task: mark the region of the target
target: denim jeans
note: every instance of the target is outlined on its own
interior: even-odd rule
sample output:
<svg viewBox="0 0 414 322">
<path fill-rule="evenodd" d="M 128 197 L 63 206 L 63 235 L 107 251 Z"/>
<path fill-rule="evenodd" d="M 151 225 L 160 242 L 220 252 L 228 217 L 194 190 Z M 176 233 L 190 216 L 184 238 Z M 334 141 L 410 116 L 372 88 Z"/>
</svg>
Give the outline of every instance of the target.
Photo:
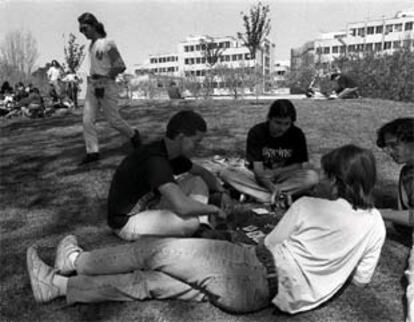
<svg viewBox="0 0 414 322">
<path fill-rule="evenodd" d="M 96 114 L 101 107 L 105 118 L 110 124 L 114 128 L 127 137 L 131 139 L 134 135 L 134 130 L 120 115 L 118 107 L 118 90 L 115 81 L 108 79 L 93 80 L 88 78 L 87 90 L 83 112 L 83 134 L 87 153 L 92 153 L 99 152 L 97 128 L 95 124 L 96 122 Z M 104 88 L 104 94 L 102 98 L 97 98 L 95 95 L 95 88 Z"/>
<path fill-rule="evenodd" d="M 143 237 L 139 241 L 109 248 L 80 253 L 76 266 L 78 275 L 69 279 L 67 293 L 67 303 L 82 302 L 97 302 L 109 300 L 120 301 L 125 301 L 151 299 L 176 299 L 202 301 L 209 301 L 224 310 L 231 312 L 243 313 L 262 309 L 270 304 L 268 284 L 266 277 L 267 272 L 256 256 L 254 246 L 233 244 L 227 241 L 200 239 L 189 239 Z"/>
</svg>

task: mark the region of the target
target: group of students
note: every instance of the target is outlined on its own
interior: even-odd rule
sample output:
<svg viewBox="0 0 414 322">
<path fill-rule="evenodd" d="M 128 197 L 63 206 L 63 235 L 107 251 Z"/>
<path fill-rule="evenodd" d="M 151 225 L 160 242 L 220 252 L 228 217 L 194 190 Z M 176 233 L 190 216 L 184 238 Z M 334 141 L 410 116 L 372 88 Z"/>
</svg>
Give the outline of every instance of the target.
<svg viewBox="0 0 414 322">
<path fill-rule="evenodd" d="M 307 161 L 306 141 L 302 131 L 293 124 L 296 118 L 291 101 L 281 100 L 274 102 L 270 108 L 267 121 L 253 127 L 248 134 L 246 155 L 251 175 L 246 177 L 239 173 L 221 176 L 236 188 L 246 189 L 253 197 L 264 196 L 261 200 L 274 202 L 281 193 L 292 193 L 300 198 L 293 202 L 274 229 L 257 245 L 238 244 L 227 241 L 193 237 L 202 225 L 214 226 L 217 220 L 226 220 L 230 200 L 220 180 L 207 169 L 190 161 L 207 131 L 207 124 L 201 115 L 192 111 L 181 111 L 172 116 L 167 125 L 165 137 L 157 141 L 141 145 L 122 161 L 116 170 L 111 183 L 108 199 L 108 223 L 117 236 L 132 243 L 88 251 L 81 248 L 75 236 L 68 235 L 57 245 L 55 265 L 50 267 L 40 259 L 35 245 L 27 249 L 27 265 L 35 301 L 43 304 L 63 295 L 68 303 L 157 299 L 177 299 L 209 302 L 226 311 L 236 313 L 252 312 L 266 307 L 272 303 L 285 312 L 296 313 L 315 308 L 329 299 L 350 279 L 355 285 L 362 286 L 370 282 L 379 259 L 386 232 L 383 218 L 409 226 L 413 221 L 414 195 L 414 118 L 400 118 L 386 124 L 377 131 L 377 145 L 390 155 L 396 163 L 403 166 L 398 184 L 399 210 L 376 209 L 372 195 L 377 177 L 375 157 L 370 150 L 350 144 L 334 149 L 322 156 L 320 170 L 306 169 L 301 165 Z M 414 264 L 407 273 L 408 280 L 409 318 L 412 311 Z M 211 194 L 221 194 L 221 202 L 215 205 L 210 203 Z"/>
</svg>

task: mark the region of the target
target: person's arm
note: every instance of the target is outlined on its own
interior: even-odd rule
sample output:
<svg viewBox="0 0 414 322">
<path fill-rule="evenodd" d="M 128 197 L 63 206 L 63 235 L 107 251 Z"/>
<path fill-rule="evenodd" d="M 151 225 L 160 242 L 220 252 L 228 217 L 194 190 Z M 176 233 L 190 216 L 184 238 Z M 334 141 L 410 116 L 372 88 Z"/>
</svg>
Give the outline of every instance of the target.
<svg viewBox="0 0 414 322">
<path fill-rule="evenodd" d="M 168 182 L 160 186 L 158 189 L 161 194 L 172 206 L 171 210 L 181 217 L 188 217 L 204 215 L 213 214 L 211 215 L 216 215 L 221 218 L 225 218 L 226 216 L 224 212 L 219 208 L 213 205 L 208 204 L 204 204 L 193 199 L 185 195 L 178 185 L 172 182 Z"/>
<path fill-rule="evenodd" d="M 192 167 L 189 172 L 194 175 L 199 176 L 202 178 L 209 188 L 209 190 L 216 192 L 225 192 L 225 190 L 222 185 L 219 181 L 217 177 L 207 169 L 199 165 L 193 163 Z"/>
<path fill-rule="evenodd" d="M 111 68 L 107 76 L 112 79 L 115 79 L 117 75 L 125 71 L 126 67 L 118 50 L 115 44 L 116 43 L 111 42 L 109 47 L 108 54 L 111 64 Z"/>
<path fill-rule="evenodd" d="M 379 210 L 384 220 L 387 220 L 392 222 L 398 224 L 411 227 L 414 227 L 414 209 L 410 208 L 412 209 L 405 210 L 383 209 Z"/>
</svg>

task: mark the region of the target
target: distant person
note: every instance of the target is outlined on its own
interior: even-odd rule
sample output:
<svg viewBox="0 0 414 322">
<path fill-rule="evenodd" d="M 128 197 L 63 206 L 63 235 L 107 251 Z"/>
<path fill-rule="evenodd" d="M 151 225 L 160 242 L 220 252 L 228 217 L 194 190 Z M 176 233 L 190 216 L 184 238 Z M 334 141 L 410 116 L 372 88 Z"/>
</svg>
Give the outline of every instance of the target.
<svg viewBox="0 0 414 322">
<path fill-rule="evenodd" d="M 71 72 L 67 74 L 62 78 L 62 82 L 66 84 L 68 96 L 69 98 L 73 103 L 75 109 L 79 108 L 78 107 L 78 98 L 79 86 L 82 82 L 82 81 L 77 75 L 75 72 Z"/>
<path fill-rule="evenodd" d="M 385 227 L 381 215 L 372 205 L 372 193 L 376 178 L 375 158 L 370 151 L 351 145 L 332 150 L 321 159 L 324 178 L 321 182 L 321 190 L 328 193 L 322 198 L 304 197 L 294 202 L 270 234 L 256 246 L 219 240 L 183 238 L 141 238 L 133 243 L 87 251 L 80 247 L 75 236 L 69 235 L 60 242 L 57 248 L 54 268 L 50 267 L 39 258 L 36 246 L 29 247 L 27 251 L 27 267 L 35 300 L 39 303 L 46 303 L 58 297 L 65 297 L 68 303 L 92 303 L 108 301 L 124 301 L 154 299 L 174 299 L 198 301 L 208 301 L 227 312 L 244 313 L 260 310 L 273 304 L 281 310 L 292 314 L 314 309 L 333 297 L 349 279 L 357 286 L 365 286 L 370 282 L 378 262 L 385 237 Z"/>
<path fill-rule="evenodd" d="M 99 151 L 97 131 L 95 123 L 98 108 L 101 107 L 105 118 L 110 124 L 113 127 L 130 139 L 135 148 L 141 144 L 141 139 L 138 130 L 134 129 L 120 116 L 117 104 L 118 96 L 117 86 L 115 82 L 116 76 L 125 71 L 126 68 L 114 41 L 107 39 L 103 23 L 100 23 L 94 15 L 90 13 L 85 13 L 78 17 L 79 29 L 87 39 L 92 40 L 89 47 L 90 67 L 90 74 L 87 80 L 87 90 L 83 113 L 83 121 L 84 137 L 86 148 L 86 155 L 80 164 L 85 164 L 96 161 L 100 158 Z"/>
<path fill-rule="evenodd" d="M 9 83 L 8 81 L 4 81 L 2 85 L 0 90 L 0 94 L 6 95 L 4 94 L 9 94 L 13 93 L 13 88 Z"/>
<path fill-rule="evenodd" d="M 24 82 L 19 82 L 15 84 L 15 88 L 14 93 L 15 93 L 14 98 L 16 102 L 18 102 L 22 99 L 29 96 L 29 94 L 25 91 L 25 87 L 23 83 Z"/>
<path fill-rule="evenodd" d="M 285 200 L 295 194 L 302 193 L 312 188 L 318 181 L 318 175 L 315 170 L 303 168 L 308 161 L 307 143 L 303 131 L 293 124 L 296 120 L 296 110 L 292 102 L 286 99 L 281 99 L 273 102 L 269 109 L 266 121 L 255 125 L 248 131 L 246 149 L 247 168 L 230 168 L 223 171 L 220 175 L 223 181 L 241 193 L 249 195 L 261 202 L 270 203 L 283 206 L 279 201 L 281 198 Z"/>
<path fill-rule="evenodd" d="M 30 91 L 29 96 L 20 100 L 19 103 L 20 106 L 24 116 L 32 118 L 41 117 L 43 117 L 44 113 L 44 102 L 42 97 L 38 88 L 33 87 Z"/>
<path fill-rule="evenodd" d="M 411 235 L 414 224 L 414 118 L 399 118 L 383 125 L 377 132 L 377 145 L 384 150 L 385 153 L 389 154 L 396 164 L 402 166 L 399 177 L 398 184 L 398 209 L 381 209 L 381 213 L 386 220 L 389 220 L 397 225 L 396 229 L 404 233 L 404 229 L 398 228 L 401 225 L 409 228 Z M 408 309 L 407 321 L 411 322 L 414 321 L 414 244 L 412 245 L 408 263 L 408 268 L 405 273 L 408 281 L 407 293 Z"/>
<path fill-rule="evenodd" d="M 51 65 L 47 72 L 47 76 L 50 84 L 52 84 L 59 98 L 62 94 L 61 84 L 62 72 L 63 72 L 62 68 L 58 62 L 57 60 L 52 60 Z"/>
<path fill-rule="evenodd" d="M 359 98 L 358 87 L 354 80 L 349 76 L 338 72 L 331 74 L 331 81 L 337 82 L 336 83 L 335 96 L 331 96 L 330 98 L 346 99 L 355 98 Z"/>
<path fill-rule="evenodd" d="M 210 225 L 206 215 L 217 216 L 224 220 L 226 216 L 222 209 L 208 203 L 210 193 L 225 191 L 214 175 L 206 169 L 192 162 L 191 158 L 206 132 L 207 126 L 201 115 L 191 111 L 182 111 L 175 114 L 168 122 L 165 137 L 161 140 L 142 146 L 127 156 L 117 168 L 112 180 L 108 197 L 108 224 L 120 238 L 131 241 L 138 239 L 144 235 L 157 235 L 187 237 L 192 235 L 200 228 L 200 222 Z M 180 174 L 184 174 L 180 179 L 174 178 Z"/>
</svg>

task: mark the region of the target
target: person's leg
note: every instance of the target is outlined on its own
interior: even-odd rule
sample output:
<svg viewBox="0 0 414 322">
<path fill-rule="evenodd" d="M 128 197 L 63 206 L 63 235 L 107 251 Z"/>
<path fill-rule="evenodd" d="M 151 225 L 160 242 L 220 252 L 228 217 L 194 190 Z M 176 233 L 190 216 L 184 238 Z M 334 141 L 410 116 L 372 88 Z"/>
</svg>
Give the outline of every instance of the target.
<svg viewBox="0 0 414 322">
<path fill-rule="evenodd" d="M 229 168 L 220 172 L 220 177 L 224 182 L 243 194 L 246 194 L 255 198 L 260 202 L 268 203 L 271 199 L 271 192 L 267 189 L 258 184 L 255 178 L 253 173 L 246 168 Z"/>
<path fill-rule="evenodd" d="M 86 151 L 88 154 L 93 153 L 98 153 L 99 151 L 97 132 L 96 125 L 95 126 L 96 119 L 96 115 L 98 106 L 98 102 L 93 92 L 94 88 L 92 84 L 88 84 L 86 96 L 84 105 L 83 114 L 83 131 L 84 139 L 86 147 Z"/>
<path fill-rule="evenodd" d="M 104 97 L 100 99 L 101 104 L 103 111 L 103 113 L 106 119 L 110 124 L 114 128 L 124 135 L 129 138 L 133 138 L 135 134 L 134 129 L 123 119 L 119 113 L 118 104 L 118 100 L 117 96 L 118 94 L 117 85 L 111 81 L 107 81 L 104 88 L 105 88 Z"/>
<path fill-rule="evenodd" d="M 254 247 L 238 245 L 227 242 L 214 240 L 194 239 L 152 238 L 146 237 L 134 243 L 80 253 L 76 263 L 77 274 L 94 276 L 128 274 L 137 270 L 162 272 L 173 278 L 181 281 L 206 295 L 211 302 L 219 307 L 232 312 L 247 312 L 257 310 L 265 307 L 270 303 L 266 269 L 257 258 Z M 96 292 L 105 292 L 104 279 L 97 279 L 95 287 L 91 278 L 90 287 Z M 126 287 L 124 278 L 115 277 L 112 283 L 117 288 L 119 282 L 122 287 Z M 143 275 L 139 274 L 133 277 L 125 277 L 126 280 L 134 278 L 140 282 Z M 116 295 L 119 291 L 106 287 L 106 291 Z M 68 285 L 68 296 L 73 286 L 71 281 Z M 155 279 L 153 286 L 157 284 L 157 275 L 152 275 Z M 186 294 L 196 294 L 190 291 Z M 165 293 L 163 298 L 169 295 Z"/>
<path fill-rule="evenodd" d="M 285 172 L 280 175 L 276 178 L 274 182 L 283 184 L 282 192 L 287 193 L 291 195 L 304 192 L 314 187 L 319 181 L 319 176 L 318 172 L 312 169 L 299 169 L 301 170 L 296 170 Z"/>
<path fill-rule="evenodd" d="M 356 88 L 348 88 L 344 89 L 341 93 L 338 94 L 338 98 L 344 99 L 353 98 L 357 98 L 358 96 L 358 87 L 354 87 Z"/>
</svg>

